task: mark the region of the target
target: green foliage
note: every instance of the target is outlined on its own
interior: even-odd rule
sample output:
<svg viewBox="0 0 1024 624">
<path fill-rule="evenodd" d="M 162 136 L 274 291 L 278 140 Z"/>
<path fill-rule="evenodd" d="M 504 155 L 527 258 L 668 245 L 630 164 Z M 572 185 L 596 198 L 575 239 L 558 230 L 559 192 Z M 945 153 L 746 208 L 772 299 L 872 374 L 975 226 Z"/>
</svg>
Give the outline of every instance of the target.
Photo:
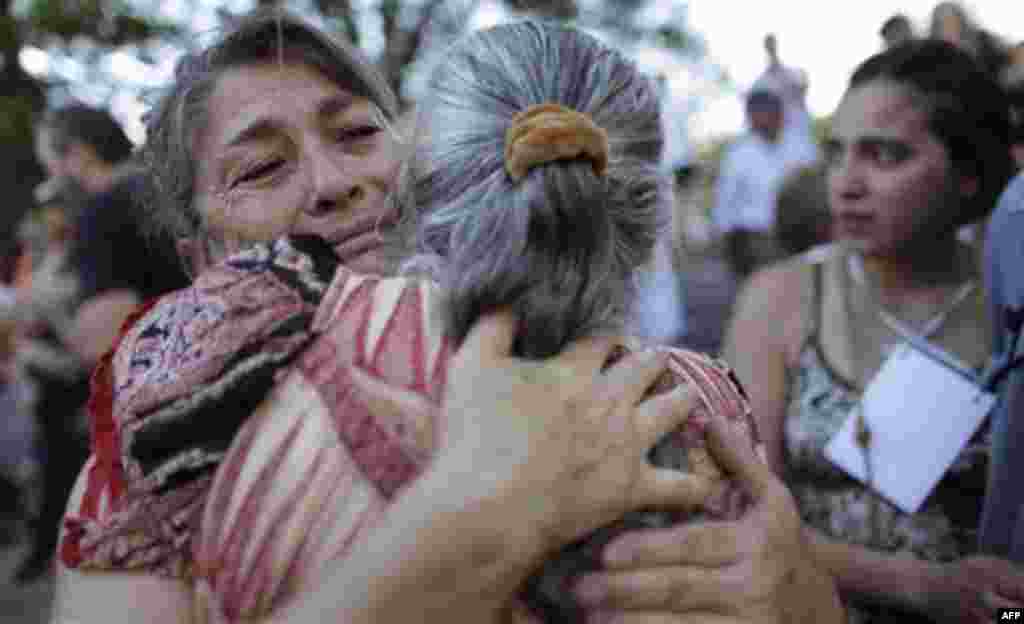
<svg viewBox="0 0 1024 624">
<path fill-rule="evenodd" d="M 35 112 L 33 108 L 33 104 L 28 98 L 16 96 L 2 96 L 0 100 L 0 145 L 31 145 L 33 138 L 33 123 Z"/>
<path fill-rule="evenodd" d="M 690 50 L 693 46 L 692 35 L 687 31 L 674 24 L 665 24 L 655 29 L 653 39 L 656 44 L 662 47 L 674 50 L 685 51 Z"/>
<path fill-rule="evenodd" d="M 85 36 L 105 44 L 116 46 L 143 41 L 162 34 L 172 34 L 180 32 L 180 27 L 171 23 L 137 15 L 130 6 L 122 2 L 111 2 L 107 0 L 78 0 L 72 3 L 65 0 L 29 0 L 23 8 L 23 25 L 31 33 L 37 35 L 54 35 L 67 42 L 78 36 Z"/>
<path fill-rule="evenodd" d="M 18 49 L 18 39 L 17 24 L 13 17 L 7 16 L 0 16 L 0 49 L 5 51 Z"/>
<path fill-rule="evenodd" d="M 819 145 L 831 137 L 831 133 L 832 115 L 820 117 L 813 119 L 812 131 L 815 139 Z"/>
</svg>

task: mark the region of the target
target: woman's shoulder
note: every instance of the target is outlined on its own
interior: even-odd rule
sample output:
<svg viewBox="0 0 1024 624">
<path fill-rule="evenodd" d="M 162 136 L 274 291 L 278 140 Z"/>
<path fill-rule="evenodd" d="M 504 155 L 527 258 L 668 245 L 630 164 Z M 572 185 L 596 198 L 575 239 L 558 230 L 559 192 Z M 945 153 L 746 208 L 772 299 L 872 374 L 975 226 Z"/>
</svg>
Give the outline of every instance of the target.
<svg viewBox="0 0 1024 624">
<path fill-rule="evenodd" d="M 781 261 L 754 273 L 741 288 L 736 301 L 730 332 L 732 339 L 768 341 L 785 354 L 787 361 L 792 360 L 801 347 L 807 334 L 811 329 L 815 291 L 815 274 L 828 275 L 832 266 L 841 259 L 842 253 L 836 245 L 827 245 L 813 248 L 801 254 Z"/>
<path fill-rule="evenodd" d="M 441 294 L 436 284 L 429 280 L 412 276 L 384 277 L 354 273 L 342 268 L 332 283 L 312 324 L 319 337 L 306 360 L 320 362 L 324 357 L 321 352 L 329 351 L 334 363 L 355 363 L 394 384 L 416 389 L 439 401 L 445 378 L 446 364 L 451 351 L 440 312 Z"/>
<path fill-rule="evenodd" d="M 764 311 L 766 307 L 780 311 L 796 312 L 801 310 L 816 266 L 821 267 L 829 266 L 840 258 L 841 252 L 835 244 L 814 247 L 798 255 L 780 261 L 756 272 L 741 286 L 737 304 L 754 309 Z"/>
<path fill-rule="evenodd" d="M 229 372 L 244 360 L 251 367 L 260 361 L 282 363 L 292 357 L 311 336 L 311 322 L 328 281 L 312 262 L 302 259 L 290 249 L 275 244 L 249 250 L 207 270 L 191 286 L 158 298 L 126 325 L 112 356 L 113 393 L 116 399 L 115 412 L 125 426 L 131 420 L 161 405 L 188 396 Z"/>
</svg>

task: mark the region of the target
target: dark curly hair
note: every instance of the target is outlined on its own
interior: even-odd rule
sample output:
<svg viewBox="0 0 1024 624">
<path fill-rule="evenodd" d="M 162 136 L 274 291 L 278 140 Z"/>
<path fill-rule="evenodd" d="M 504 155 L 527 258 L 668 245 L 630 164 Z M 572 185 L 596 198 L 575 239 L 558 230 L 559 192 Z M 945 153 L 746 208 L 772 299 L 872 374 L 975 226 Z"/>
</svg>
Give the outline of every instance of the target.
<svg viewBox="0 0 1024 624">
<path fill-rule="evenodd" d="M 961 175 L 976 177 L 979 183 L 978 193 L 963 205 L 963 212 L 954 219 L 956 226 L 971 223 L 988 215 L 1013 173 L 1014 167 L 1010 154 L 1011 121 L 1009 99 L 1003 88 L 966 53 L 952 45 L 938 40 L 916 40 L 897 46 L 869 58 L 856 68 L 849 82 L 849 89 L 880 79 L 905 86 L 927 113 L 931 132 L 945 147 L 953 166 Z"/>
<path fill-rule="evenodd" d="M 108 111 L 90 107 L 80 103 L 75 103 L 47 111 L 40 121 L 40 127 L 47 129 L 50 145 L 57 154 L 65 155 L 73 143 L 80 143 L 89 146 L 101 160 L 112 165 L 124 162 L 131 156 L 134 146 L 119 123 Z"/>
</svg>

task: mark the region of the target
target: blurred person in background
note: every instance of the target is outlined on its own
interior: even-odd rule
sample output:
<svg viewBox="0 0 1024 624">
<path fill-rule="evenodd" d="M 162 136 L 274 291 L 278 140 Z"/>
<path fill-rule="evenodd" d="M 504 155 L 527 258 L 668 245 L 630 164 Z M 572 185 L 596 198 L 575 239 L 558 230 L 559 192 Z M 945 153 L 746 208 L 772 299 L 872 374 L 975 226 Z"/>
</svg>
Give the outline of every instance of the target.
<svg viewBox="0 0 1024 624">
<path fill-rule="evenodd" d="M 882 39 L 884 48 L 888 49 L 908 42 L 915 38 L 914 29 L 908 17 L 902 13 L 898 13 L 885 20 L 879 31 L 879 35 Z"/>
<path fill-rule="evenodd" d="M 164 238 L 146 239 L 137 198 L 139 184 L 137 167 L 131 162 L 133 146 L 118 122 L 106 111 L 75 103 L 51 111 L 44 116 L 37 129 L 37 154 L 52 178 L 65 178 L 83 190 L 85 197 L 75 222 L 75 236 L 68 261 L 79 281 L 81 303 L 76 313 L 77 350 L 86 362 L 93 363 L 110 347 L 120 325 L 130 312 L 143 301 L 188 284 L 187 276 L 174 253 L 173 243 Z"/>
<path fill-rule="evenodd" d="M 982 552 L 1011 560 L 1018 565 L 1024 565 L 1024 490 L 1019 483 L 1024 469 L 1024 325 L 1024 244 L 1024 174 L 1019 174 L 1004 192 L 990 221 L 985 256 L 985 274 L 989 297 L 990 314 L 994 329 L 994 359 L 987 376 L 999 394 L 999 401 L 992 416 L 993 428 L 991 467 L 979 536 Z"/>
<path fill-rule="evenodd" d="M 994 78 L 998 78 L 1009 61 L 1007 46 L 996 35 L 976 24 L 963 7 L 958 2 L 941 2 L 934 7 L 930 18 L 929 37 L 942 40 L 956 46 L 971 55 L 983 70 Z"/>
<path fill-rule="evenodd" d="M 976 556 L 979 513 L 985 488 L 989 438 L 986 424 L 960 449 L 958 458 L 917 512 L 908 514 L 830 462 L 824 449 L 850 418 L 854 427 L 867 427 L 858 415 L 864 389 L 873 381 L 890 353 L 904 348 L 907 340 L 923 341 L 969 375 L 988 362 L 991 330 L 986 314 L 977 253 L 957 239 L 956 230 L 989 214 L 1013 170 L 1008 155 L 1009 116 L 1004 92 L 966 53 L 944 42 L 926 39 L 890 49 L 865 61 L 854 72 L 833 121 L 832 135 L 826 144 L 829 198 L 837 242 L 755 274 L 738 299 L 724 352 L 750 393 L 772 464 L 794 492 L 818 560 L 834 574 L 855 622 L 991 621 L 993 606 L 1018 606 L 1024 598 L 1024 574 L 1000 559 Z M 907 387 L 908 405 L 893 406 L 892 420 L 913 407 L 915 393 L 936 393 L 943 388 Z M 873 436 L 867 428 L 857 441 L 869 454 Z M 910 447 L 907 461 L 930 450 Z"/>
<path fill-rule="evenodd" d="M 775 235 L 782 252 L 787 256 L 798 255 L 814 247 L 826 243 L 832 239 L 832 217 L 828 205 L 827 175 L 823 166 L 815 165 L 793 170 L 784 180 L 778 195 L 776 208 Z"/>
<path fill-rule="evenodd" d="M 1020 42 L 1010 50 L 1010 62 L 1002 73 L 1001 80 L 1010 96 L 1014 126 L 1014 133 L 1012 143 L 1012 153 L 1019 170 L 1024 168 L 1024 42 Z"/>
<path fill-rule="evenodd" d="M 0 291 L 0 548 L 16 543 L 26 519 L 25 506 L 27 499 L 25 492 L 28 468 L 31 461 L 33 435 L 31 405 L 34 396 L 33 389 L 18 366 L 17 357 L 18 336 L 21 326 L 14 294 Z"/>
<path fill-rule="evenodd" d="M 769 90 L 756 90 L 749 94 L 746 101 L 746 114 L 750 130 L 728 147 L 721 165 L 715 190 L 715 202 L 712 215 L 716 228 L 724 237 L 726 255 L 732 268 L 738 279 L 744 279 L 757 269 L 778 259 L 780 253 L 773 229 L 775 221 L 777 196 L 784 179 L 794 169 L 814 161 L 814 155 L 784 140 L 784 105 L 781 97 Z"/>
<path fill-rule="evenodd" d="M 15 575 L 19 582 L 31 582 L 47 572 L 53 559 L 63 509 L 77 473 L 87 457 L 87 442 L 82 439 L 81 411 L 89 395 L 89 372 L 101 355 L 110 348 L 121 324 L 140 302 L 186 285 L 189 281 L 170 244 L 151 243 L 143 235 L 137 199 L 138 176 L 130 161 L 133 145 L 118 122 L 106 111 L 75 103 L 46 112 L 36 127 L 36 154 L 50 177 L 44 184 L 61 190 L 66 210 L 75 215 L 69 227 L 74 237 L 52 240 L 47 265 L 33 276 L 32 298 L 48 302 L 37 307 L 46 309 L 43 336 L 58 353 L 76 360 L 76 367 L 66 366 L 66 358 L 47 359 L 32 370 L 40 383 L 40 400 L 35 409 L 43 447 L 43 497 L 30 554 Z M 48 365 L 63 362 L 58 369 Z"/>
<path fill-rule="evenodd" d="M 812 122 L 806 101 L 809 84 L 808 76 L 805 70 L 783 64 L 778 51 L 778 38 L 773 34 L 767 34 L 764 40 L 767 63 L 765 70 L 753 83 L 751 91 L 769 91 L 780 97 L 783 104 L 783 121 L 782 140 L 793 157 L 811 162 L 817 159 L 818 151 L 813 133 Z"/>
</svg>

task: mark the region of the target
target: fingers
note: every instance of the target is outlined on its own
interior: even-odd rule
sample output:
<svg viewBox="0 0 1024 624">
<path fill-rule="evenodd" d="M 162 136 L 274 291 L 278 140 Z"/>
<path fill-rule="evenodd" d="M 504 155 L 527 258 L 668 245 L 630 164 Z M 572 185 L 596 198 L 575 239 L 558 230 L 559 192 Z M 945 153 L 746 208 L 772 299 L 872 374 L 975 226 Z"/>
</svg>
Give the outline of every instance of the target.
<svg viewBox="0 0 1024 624">
<path fill-rule="evenodd" d="M 632 506 L 636 508 L 652 507 L 688 510 L 695 508 L 705 502 L 714 490 L 715 483 L 706 477 L 692 473 L 679 471 L 674 469 L 656 468 L 648 466 L 641 474 L 634 488 Z"/>
<path fill-rule="evenodd" d="M 1022 608 L 1022 604 L 1018 601 L 1012 600 L 997 592 L 991 591 L 985 591 L 982 595 L 982 600 L 988 611 L 992 612 L 1002 608 Z"/>
<path fill-rule="evenodd" d="M 748 441 L 741 436 L 723 419 L 713 417 L 708 420 L 707 434 L 708 446 L 715 460 L 739 480 L 748 491 L 756 500 L 760 500 L 776 483 L 776 479 L 768 464 L 761 460 Z"/>
<path fill-rule="evenodd" d="M 487 365 L 510 355 L 516 332 L 518 321 L 514 314 L 508 310 L 502 310 L 491 313 L 480 318 L 471 329 L 465 340 L 459 349 L 455 358 L 464 365 Z"/>
<path fill-rule="evenodd" d="M 706 569 L 687 567 L 663 567 L 659 568 L 628 571 L 592 573 L 584 576 L 574 589 L 575 596 L 584 607 L 598 609 L 616 609 L 629 611 L 672 612 L 679 613 L 696 610 L 713 611 L 722 608 L 731 590 L 729 576 L 718 569 Z"/>
<path fill-rule="evenodd" d="M 741 536 L 738 528 L 734 523 L 718 522 L 706 522 L 661 529 L 639 530 L 626 532 L 608 544 L 604 551 L 604 562 L 609 570 L 618 570 L 648 568 L 677 565 L 694 565 L 704 567 L 718 567 L 737 563 L 742 557 Z"/>
<path fill-rule="evenodd" d="M 610 368 L 606 373 L 606 391 L 610 394 L 609 399 L 631 406 L 638 404 L 644 397 L 652 386 L 666 369 L 668 355 L 663 352 L 650 349 L 643 351 L 629 354 Z"/>
<path fill-rule="evenodd" d="M 649 398 L 636 408 L 636 427 L 640 437 L 639 443 L 646 449 L 651 447 L 658 442 L 661 438 L 684 422 L 699 400 L 694 392 L 686 386 L 680 384 L 668 392 Z"/>
<path fill-rule="evenodd" d="M 569 395 L 582 391 L 589 392 L 600 378 L 601 371 L 615 348 L 622 343 L 622 339 L 613 337 L 592 337 L 578 340 L 570 345 L 561 353 L 543 363 L 544 368 L 553 373 L 563 393 Z"/>
</svg>

